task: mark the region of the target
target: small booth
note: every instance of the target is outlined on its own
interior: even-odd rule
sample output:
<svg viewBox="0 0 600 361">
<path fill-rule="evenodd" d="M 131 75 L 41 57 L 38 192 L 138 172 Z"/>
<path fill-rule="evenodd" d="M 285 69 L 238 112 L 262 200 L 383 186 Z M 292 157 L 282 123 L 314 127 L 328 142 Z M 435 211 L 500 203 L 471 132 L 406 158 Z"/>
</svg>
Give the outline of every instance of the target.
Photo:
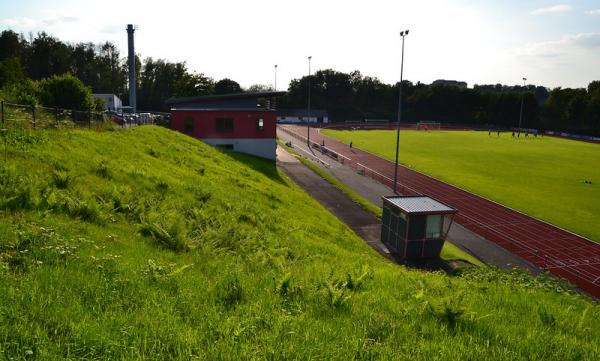
<svg viewBox="0 0 600 361">
<path fill-rule="evenodd" d="M 393 252 L 406 259 L 425 259 L 438 258 L 453 220 L 456 210 L 428 196 L 385 196 L 383 200 L 383 212 L 381 232 L 381 241 Z"/>
</svg>

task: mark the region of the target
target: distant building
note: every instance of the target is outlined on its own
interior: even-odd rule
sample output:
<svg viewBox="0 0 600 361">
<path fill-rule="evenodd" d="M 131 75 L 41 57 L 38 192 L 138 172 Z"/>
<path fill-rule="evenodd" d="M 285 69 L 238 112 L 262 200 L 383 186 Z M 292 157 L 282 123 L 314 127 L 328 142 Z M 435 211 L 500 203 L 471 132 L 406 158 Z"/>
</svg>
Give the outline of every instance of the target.
<svg viewBox="0 0 600 361">
<path fill-rule="evenodd" d="M 440 80 L 436 80 L 431 84 L 433 85 L 437 85 L 452 86 L 462 88 L 467 88 L 467 83 L 462 81 L 451 80 L 447 80 L 439 79 Z"/>
<path fill-rule="evenodd" d="M 171 128 L 199 139 L 217 147 L 273 160 L 276 160 L 276 110 L 272 107 L 277 96 L 285 95 L 285 92 L 255 92 L 251 93 L 243 93 L 181 98 L 172 98 L 166 101 L 171 107 Z"/>
<path fill-rule="evenodd" d="M 307 109 L 282 109 L 277 112 L 277 122 L 280 123 L 329 123 L 328 114 L 326 110 L 315 109 L 310 111 L 310 116 L 309 118 Z"/>
<path fill-rule="evenodd" d="M 92 98 L 95 99 L 102 99 L 105 103 L 105 110 L 120 112 L 122 108 L 122 103 L 121 99 L 114 94 L 92 94 Z"/>
</svg>

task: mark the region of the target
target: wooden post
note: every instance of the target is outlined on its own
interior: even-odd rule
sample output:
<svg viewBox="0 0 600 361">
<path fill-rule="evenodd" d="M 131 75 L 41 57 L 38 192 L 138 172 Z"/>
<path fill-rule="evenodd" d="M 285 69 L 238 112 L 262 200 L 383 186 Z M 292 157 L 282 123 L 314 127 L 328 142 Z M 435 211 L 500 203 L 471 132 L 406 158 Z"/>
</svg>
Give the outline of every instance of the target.
<svg viewBox="0 0 600 361">
<path fill-rule="evenodd" d="M 31 106 L 32 110 L 32 122 L 34 130 L 36 129 L 36 124 L 35 109 L 35 105 L 33 105 Z"/>
<path fill-rule="evenodd" d="M 0 105 L 1 121 L 3 125 L 5 121 L 4 110 L 4 101 L 2 101 L 1 100 Z"/>
<path fill-rule="evenodd" d="M 59 122 L 58 107 L 55 107 L 55 118 L 56 124 L 58 127 Z"/>
</svg>

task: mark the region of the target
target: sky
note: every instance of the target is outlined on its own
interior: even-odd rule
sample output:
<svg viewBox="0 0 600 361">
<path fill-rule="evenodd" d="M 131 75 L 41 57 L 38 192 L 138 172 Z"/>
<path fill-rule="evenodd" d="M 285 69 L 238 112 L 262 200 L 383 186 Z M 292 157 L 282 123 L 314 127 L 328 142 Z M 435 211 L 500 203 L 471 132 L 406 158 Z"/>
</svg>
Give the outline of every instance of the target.
<svg viewBox="0 0 600 361">
<path fill-rule="evenodd" d="M 0 30 L 11 29 L 26 34 L 44 31 L 66 42 L 115 42 L 124 57 L 127 53 L 126 23 L 139 26 L 135 34 L 136 52 L 143 57 L 161 58 L 174 62 L 185 61 L 189 70 L 204 74 L 215 79 L 230 78 L 247 87 L 253 84 L 273 85 L 275 78 L 274 65 L 277 64 L 277 89 L 286 89 L 290 81 L 308 74 L 308 56 L 312 56 L 311 70 L 332 69 L 347 72 L 358 70 L 364 75 L 376 77 L 386 83 L 396 83 L 400 77 L 401 43 L 400 30 L 410 30 L 405 39 L 404 79 L 429 83 L 437 79 L 465 80 L 471 88 L 474 84 L 521 84 L 524 76 L 528 83 L 550 87 L 586 87 L 591 80 L 600 80 L 600 0 L 559 1 L 425 0 L 348 0 L 342 1 L 316 0 L 170 0 L 166 1 L 108 0 L 96 1 L 74 0 L 0 0 Z"/>
</svg>

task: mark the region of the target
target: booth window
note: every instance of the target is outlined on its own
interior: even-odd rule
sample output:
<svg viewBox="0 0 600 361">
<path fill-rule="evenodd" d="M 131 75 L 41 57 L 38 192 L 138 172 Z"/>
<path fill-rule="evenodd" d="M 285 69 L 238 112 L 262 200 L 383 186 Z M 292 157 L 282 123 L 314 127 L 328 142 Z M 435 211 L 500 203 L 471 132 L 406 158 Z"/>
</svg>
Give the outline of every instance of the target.
<svg viewBox="0 0 600 361">
<path fill-rule="evenodd" d="M 194 119 L 191 117 L 186 117 L 184 120 L 184 131 L 187 133 L 192 133 L 194 129 Z"/>
<path fill-rule="evenodd" d="M 234 123 L 232 118 L 216 118 L 216 131 L 221 133 L 225 133 L 232 132 L 234 127 Z"/>
<path fill-rule="evenodd" d="M 432 239 L 439 238 L 441 234 L 442 223 L 442 219 L 441 215 L 431 215 L 427 216 L 426 224 L 426 228 L 425 235 L 426 239 Z"/>
<path fill-rule="evenodd" d="M 264 120 L 262 118 L 258 118 L 260 119 L 257 119 L 256 123 L 256 127 L 258 131 L 263 131 L 264 129 Z"/>
</svg>

